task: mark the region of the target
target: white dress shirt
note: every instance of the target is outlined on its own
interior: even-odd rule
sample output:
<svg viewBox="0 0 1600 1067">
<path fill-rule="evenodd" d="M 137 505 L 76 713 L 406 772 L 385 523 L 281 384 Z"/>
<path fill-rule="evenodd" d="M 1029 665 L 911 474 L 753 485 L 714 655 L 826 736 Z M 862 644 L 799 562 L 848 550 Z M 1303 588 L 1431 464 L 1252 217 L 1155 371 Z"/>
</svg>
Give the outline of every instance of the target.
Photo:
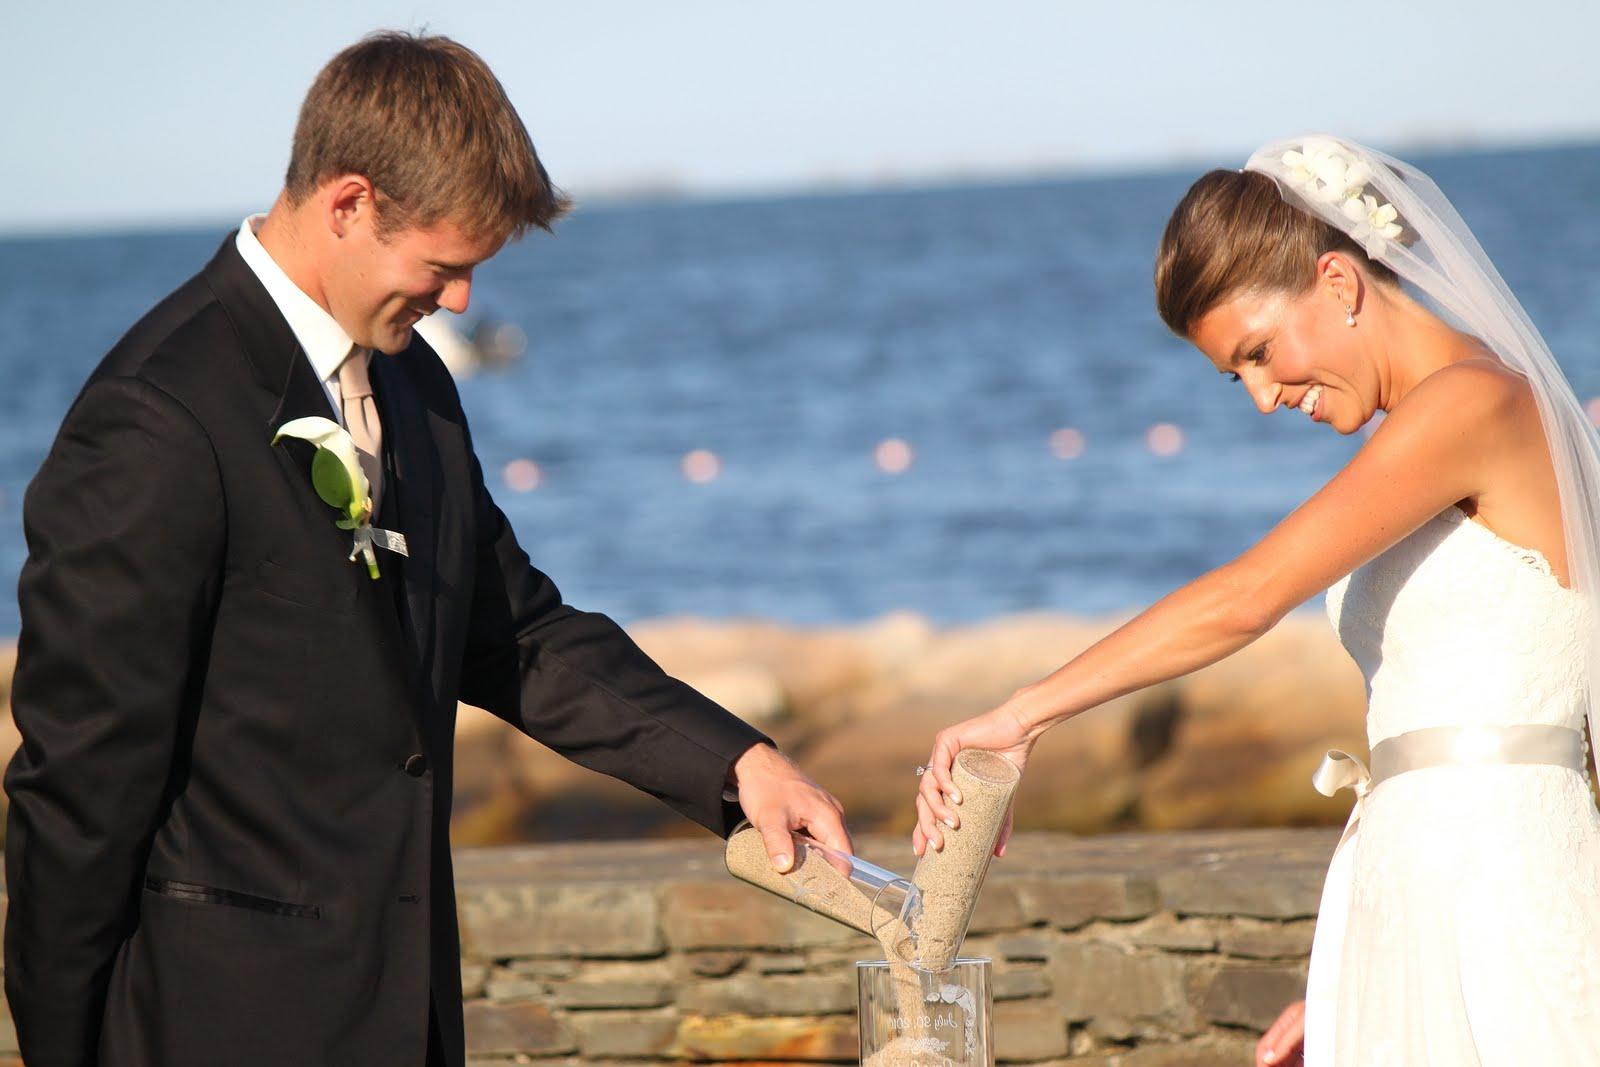
<svg viewBox="0 0 1600 1067">
<path fill-rule="evenodd" d="M 238 232 L 236 246 L 245 262 L 259 279 L 286 320 L 327 394 L 337 421 L 344 426 L 342 398 L 338 378 L 338 368 L 353 347 L 353 342 L 332 316 L 295 284 L 272 258 L 258 239 L 255 232 L 266 218 L 263 213 L 245 218 Z"/>
</svg>

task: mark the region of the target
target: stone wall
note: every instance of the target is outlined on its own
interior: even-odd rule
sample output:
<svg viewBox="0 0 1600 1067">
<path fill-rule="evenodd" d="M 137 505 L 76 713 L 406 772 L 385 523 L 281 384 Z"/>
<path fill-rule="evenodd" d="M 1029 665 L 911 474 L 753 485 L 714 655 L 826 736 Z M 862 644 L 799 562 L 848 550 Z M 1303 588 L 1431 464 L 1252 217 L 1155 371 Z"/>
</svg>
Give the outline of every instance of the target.
<svg viewBox="0 0 1600 1067">
<path fill-rule="evenodd" d="M 592 1065 L 614 1061 L 743 1063 L 856 1062 L 854 961 L 878 957 L 866 938 L 727 876 L 717 841 L 701 840 L 465 849 L 457 852 L 469 1058 L 474 1067 L 534 1061 Z M 1078 1063 L 1087 1067 L 1201 1067 L 1250 1064 L 1255 1038 L 1286 1003 L 1301 996 L 1318 895 L 1337 830 L 1243 830 L 1081 838 L 1054 834 L 1020 834 L 990 874 L 964 954 L 994 959 L 994 1047 L 1001 1063 Z M 908 874 L 915 861 L 902 837 L 859 841 L 863 856 Z"/>
<path fill-rule="evenodd" d="M 470 1067 L 712 1063 L 722 1064 L 854 1063 L 857 1059 L 855 960 L 879 958 L 866 938 L 726 875 L 717 840 L 464 848 L 455 854 L 463 941 L 463 986 Z M 1318 829 L 1191 832 L 1081 838 L 1055 834 L 1020 834 L 990 873 L 964 953 L 993 958 L 995 1051 L 999 1062 L 1122 1067 L 1247 1067 L 1256 1037 L 1286 1003 L 1301 996 L 1321 878 L 1339 832 Z M 857 843 L 864 857 L 908 874 L 914 864 L 906 839 L 870 838 Z M 9 1016 L 0 1017 L 0 1067 L 20 1067 Z"/>
</svg>

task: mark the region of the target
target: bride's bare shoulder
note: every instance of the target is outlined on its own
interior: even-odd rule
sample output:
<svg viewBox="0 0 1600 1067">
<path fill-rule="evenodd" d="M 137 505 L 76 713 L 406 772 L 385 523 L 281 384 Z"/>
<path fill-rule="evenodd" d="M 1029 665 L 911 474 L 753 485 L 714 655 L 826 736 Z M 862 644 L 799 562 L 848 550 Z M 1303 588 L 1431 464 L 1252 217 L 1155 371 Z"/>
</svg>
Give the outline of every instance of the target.
<svg viewBox="0 0 1600 1067">
<path fill-rule="evenodd" d="M 1523 376 L 1489 355 L 1469 357 L 1446 365 L 1423 378 L 1392 411 L 1384 424 L 1398 426 L 1424 420 L 1471 427 L 1481 444 L 1496 431 L 1519 433 L 1539 426 L 1537 404 L 1531 388 Z"/>
</svg>

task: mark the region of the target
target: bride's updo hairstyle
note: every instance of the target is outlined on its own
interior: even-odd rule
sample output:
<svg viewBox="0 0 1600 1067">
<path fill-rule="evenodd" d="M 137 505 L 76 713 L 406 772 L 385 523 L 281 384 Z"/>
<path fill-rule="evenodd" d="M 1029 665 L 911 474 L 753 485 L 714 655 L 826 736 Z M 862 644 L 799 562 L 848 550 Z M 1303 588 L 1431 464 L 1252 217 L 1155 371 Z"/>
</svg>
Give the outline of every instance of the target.
<svg viewBox="0 0 1600 1067">
<path fill-rule="evenodd" d="M 1323 253 L 1334 250 L 1348 255 L 1370 279 L 1397 286 L 1398 282 L 1393 270 L 1370 259 L 1350 235 L 1286 203 L 1272 178 L 1254 171 L 1212 170 L 1194 183 L 1175 209 L 1165 228 L 1156 258 L 1155 283 L 1158 311 L 1170 330 L 1187 338 L 1201 319 L 1214 308 L 1242 294 L 1276 292 L 1299 295 L 1314 286 L 1316 263 Z"/>
</svg>

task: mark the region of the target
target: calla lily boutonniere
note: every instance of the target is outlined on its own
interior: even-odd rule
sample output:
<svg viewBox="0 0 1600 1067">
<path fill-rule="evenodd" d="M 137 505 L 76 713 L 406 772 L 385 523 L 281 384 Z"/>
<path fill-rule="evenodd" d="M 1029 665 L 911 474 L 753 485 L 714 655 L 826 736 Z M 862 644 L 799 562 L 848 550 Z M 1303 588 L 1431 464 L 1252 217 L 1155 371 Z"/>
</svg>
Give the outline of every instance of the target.
<svg viewBox="0 0 1600 1067">
<path fill-rule="evenodd" d="M 311 468 L 312 485 L 320 498 L 341 514 L 334 524 L 341 529 L 353 531 L 354 541 L 349 560 L 364 558 L 370 578 L 380 577 L 373 545 L 408 556 L 406 540 L 402 534 L 372 527 L 370 523 L 373 508 L 368 480 L 361 467 L 355 445 L 348 432 L 333 420 L 318 415 L 293 420 L 278 428 L 271 442 L 274 446 L 284 437 L 302 439 L 316 446 Z"/>
</svg>

